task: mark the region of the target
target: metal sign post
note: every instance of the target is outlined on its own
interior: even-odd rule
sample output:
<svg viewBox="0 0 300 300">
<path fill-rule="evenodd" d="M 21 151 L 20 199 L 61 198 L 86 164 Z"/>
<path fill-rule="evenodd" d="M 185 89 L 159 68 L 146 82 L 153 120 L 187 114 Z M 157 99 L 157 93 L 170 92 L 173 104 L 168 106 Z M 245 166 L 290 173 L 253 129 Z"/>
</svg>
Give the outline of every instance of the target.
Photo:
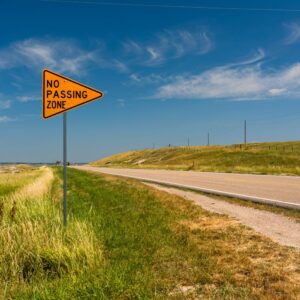
<svg viewBox="0 0 300 300">
<path fill-rule="evenodd" d="M 88 103 L 104 96 L 103 92 L 97 90 L 62 75 L 49 70 L 43 70 L 42 99 L 43 108 L 42 115 L 44 119 L 50 118 L 63 113 L 63 222 L 65 229 L 67 226 L 67 164 L 68 166 L 67 157 L 67 111 Z"/>
<path fill-rule="evenodd" d="M 63 181 L 64 179 L 63 186 L 63 215 L 64 225 L 66 228 L 67 224 L 67 112 L 64 112 L 63 115 Z"/>
</svg>

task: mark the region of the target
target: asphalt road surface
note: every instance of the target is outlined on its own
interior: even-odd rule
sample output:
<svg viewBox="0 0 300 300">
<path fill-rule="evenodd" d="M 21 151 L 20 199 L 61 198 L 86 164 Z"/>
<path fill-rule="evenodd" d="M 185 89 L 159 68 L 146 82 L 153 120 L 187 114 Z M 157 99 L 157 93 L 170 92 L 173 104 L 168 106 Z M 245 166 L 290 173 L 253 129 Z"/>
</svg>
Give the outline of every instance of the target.
<svg viewBox="0 0 300 300">
<path fill-rule="evenodd" d="M 133 178 L 154 183 L 162 183 L 171 185 L 175 187 L 184 187 L 215 194 L 225 195 L 258 202 L 263 202 L 280 206 L 300 209 L 300 176 L 284 176 L 262 175 L 237 174 L 188 171 L 155 170 L 145 169 L 126 169 L 106 168 L 86 166 L 78 166 L 77 168 L 82 170 L 95 171 L 107 174 Z"/>
</svg>

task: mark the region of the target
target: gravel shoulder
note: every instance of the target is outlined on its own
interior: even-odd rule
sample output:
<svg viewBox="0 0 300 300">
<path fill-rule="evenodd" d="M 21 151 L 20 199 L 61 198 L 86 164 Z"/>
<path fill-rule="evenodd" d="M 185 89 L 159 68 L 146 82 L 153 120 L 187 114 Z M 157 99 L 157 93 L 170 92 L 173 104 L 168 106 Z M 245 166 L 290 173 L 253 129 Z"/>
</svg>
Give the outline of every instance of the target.
<svg viewBox="0 0 300 300">
<path fill-rule="evenodd" d="M 287 217 L 261 210 L 232 204 L 224 201 L 214 199 L 194 192 L 186 191 L 174 188 L 157 185 L 156 184 L 144 183 L 149 186 L 172 194 L 180 196 L 195 203 L 203 208 L 213 213 L 224 214 L 239 220 L 243 224 L 268 237 L 282 245 L 294 247 L 300 249 L 300 224 Z"/>
</svg>

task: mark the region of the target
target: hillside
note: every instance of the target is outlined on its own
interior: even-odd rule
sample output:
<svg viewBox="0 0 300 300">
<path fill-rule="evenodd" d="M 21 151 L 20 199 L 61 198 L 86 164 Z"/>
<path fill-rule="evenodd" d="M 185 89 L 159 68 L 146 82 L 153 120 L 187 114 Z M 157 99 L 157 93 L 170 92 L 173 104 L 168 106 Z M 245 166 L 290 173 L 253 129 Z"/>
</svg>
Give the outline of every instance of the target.
<svg viewBox="0 0 300 300">
<path fill-rule="evenodd" d="M 237 144 L 228 146 L 202 146 L 180 147 L 170 147 L 158 149 L 150 149 L 131 151 L 110 156 L 94 162 L 89 165 L 105 167 L 132 168 L 149 168 L 183 170 L 193 170 L 204 171 L 225 172 L 248 173 L 300 175 L 300 141 L 292 141 L 290 142 L 252 143 L 246 146 Z"/>
</svg>

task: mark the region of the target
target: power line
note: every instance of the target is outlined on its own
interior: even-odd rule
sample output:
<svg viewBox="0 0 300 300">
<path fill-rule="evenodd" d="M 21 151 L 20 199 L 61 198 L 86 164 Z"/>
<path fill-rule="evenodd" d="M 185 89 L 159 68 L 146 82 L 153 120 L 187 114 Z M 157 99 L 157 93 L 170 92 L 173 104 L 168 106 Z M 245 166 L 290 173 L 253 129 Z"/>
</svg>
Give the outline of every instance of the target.
<svg viewBox="0 0 300 300">
<path fill-rule="evenodd" d="M 239 11 L 274 12 L 290 12 L 295 13 L 300 12 L 300 9 L 278 8 L 261 8 L 239 7 L 223 7 L 201 6 L 189 5 L 157 4 L 137 3 L 123 2 L 125 3 L 119 2 L 93 1 L 70 0 L 39 0 L 42 2 L 62 3 L 73 4 L 86 4 L 93 5 L 112 6 L 135 7 L 153 8 L 188 9 L 210 10 L 229 11 Z"/>
</svg>

